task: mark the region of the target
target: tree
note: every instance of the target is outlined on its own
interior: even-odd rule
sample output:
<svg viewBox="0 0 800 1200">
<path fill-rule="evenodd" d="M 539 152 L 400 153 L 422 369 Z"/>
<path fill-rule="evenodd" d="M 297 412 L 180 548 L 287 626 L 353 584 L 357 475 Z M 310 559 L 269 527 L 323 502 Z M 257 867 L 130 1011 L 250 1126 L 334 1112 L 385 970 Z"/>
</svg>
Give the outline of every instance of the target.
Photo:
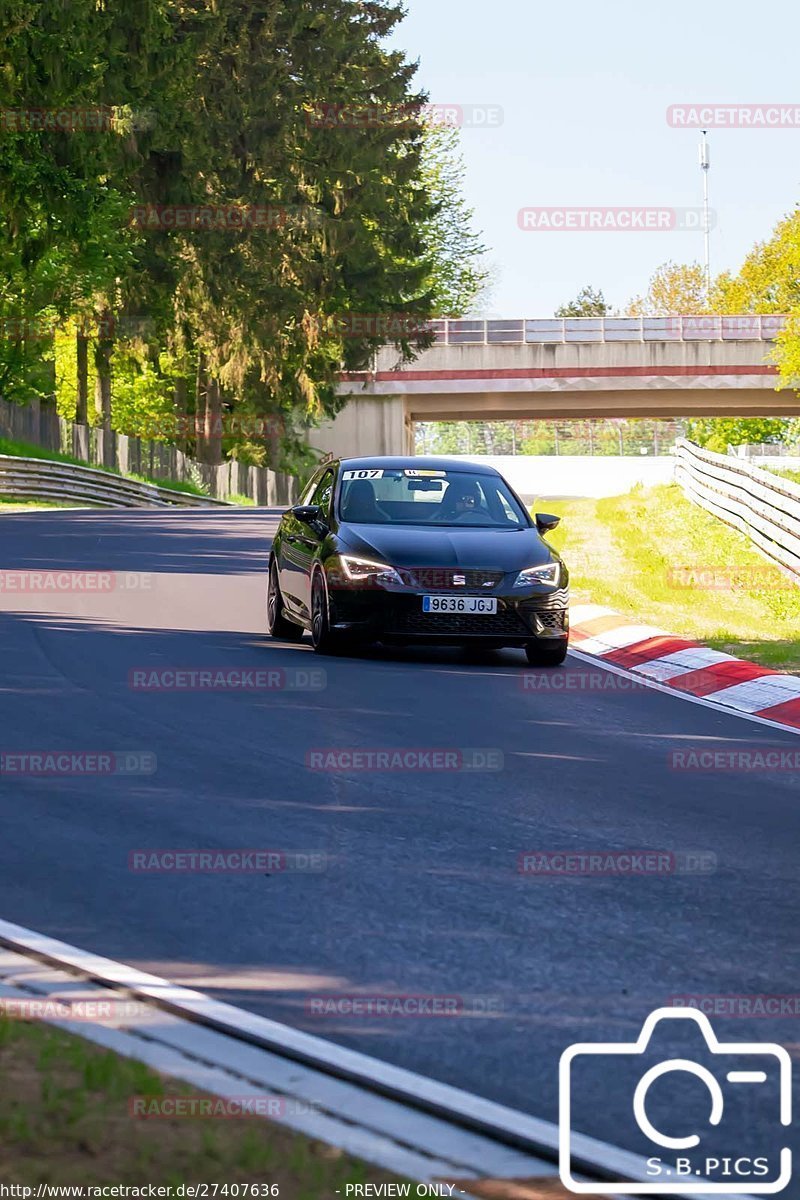
<svg viewBox="0 0 800 1200">
<path fill-rule="evenodd" d="M 709 311 L 706 290 L 705 272 L 700 264 L 676 264 L 671 261 L 661 265 L 651 277 L 646 295 L 631 300 L 625 312 L 630 316 L 663 316 L 700 314 Z"/>
<path fill-rule="evenodd" d="M 433 314 L 440 317 L 459 317 L 473 309 L 487 287 L 490 273 L 485 264 L 486 247 L 481 243 L 479 234 L 474 231 L 474 211 L 464 199 L 465 168 L 460 148 L 460 131 L 455 127 L 428 120 L 423 133 L 422 180 L 435 207 L 432 215 L 422 228 L 422 235 L 431 258 L 431 270 L 427 284 L 430 289 Z"/>
<path fill-rule="evenodd" d="M 774 357 L 778 364 L 780 380 L 779 387 L 800 390 L 800 208 L 778 223 L 770 238 L 755 245 L 736 274 L 726 272 L 718 278 L 712 289 L 711 306 L 714 311 L 731 314 L 788 314 L 787 328 L 778 336 Z M 692 422 L 689 437 L 710 439 L 701 443 L 723 451 L 728 445 L 782 441 L 795 443 L 800 433 L 800 420 L 783 420 L 745 419 L 710 422 Z"/>
<path fill-rule="evenodd" d="M 785 439 L 790 423 L 787 419 L 751 418 L 742 419 L 728 418 L 699 418 L 688 421 L 687 438 L 710 450 L 725 454 L 729 445 L 772 443 L 780 443 Z"/>
<path fill-rule="evenodd" d="M 602 291 L 593 289 L 589 284 L 581 289 L 575 299 L 557 308 L 554 315 L 558 318 L 603 317 L 612 315 L 612 311 L 605 299 Z"/>
<path fill-rule="evenodd" d="M 800 210 L 796 210 L 793 214 L 778 223 L 771 238 L 755 245 L 736 274 L 725 273 L 718 278 L 712 292 L 714 309 L 722 313 L 747 314 L 789 313 L 800 308 Z"/>
<path fill-rule="evenodd" d="M 776 355 L 780 376 L 780 387 L 800 391 L 800 208 L 777 224 L 771 238 L 755 245 L 736 275 L 724 274 L 715 287 L 715 299 L 722 312 L 762 314 L 777 313 L 788 315 L 787 327 L 778 337 Z M 796 435 L 789 433 L 793 441 Z"/>
<path fill-rule="evenodd" d="M 0 105 L 6 113 L 35 99 L 40 108 L 103 112 L 112 118 L 98 130 L 4 129 L 0 145 L 0 318 L 27 332 L 31 322 L 64 325 L 72 338 L 4 338 L 0 356 L 0 390 L 20 400 L 47 394 L 54 355 L 60 412 L 98 419 L 128 433 L 168 428 L 170 414 L 197 418 L 199 455 L 215 460 L 225 453 L 278 466 L 301 456 L 305 428 L 346 403 L 338 388 L 340 372 L 368 367 L 382 338 L 378 331 L 355 337 L 341 332 L 343 314 L 409 315 L 421 330 L 433 315 L 464 312 L 475 303 L 484 282 L 483 250 L 462 197 L 463 169 L 455 130 L 431 126 L 424 118 L 425 94 L 414 88 L 415 65 L 386 43 L 404 13 L 397 0 L 216 0 L 214 5 L 176 0 L 136 0 L 128 5 L 73 0 L 68 28 L 60 6 L 8 0 L 0 17 L 5 55 L 0 81 Z M 129 215 L 161 207 L 274 214 L 278 219 L 242 229 L 178 227 L 147 229 Z M 221 433 L 221 419 L 234 413 L 271 417 L 284 426 L 283 447 Z M 399 356 L 407 361 L 431 338 L 412 329 L 397 334 Z M 379 114 L 366 122 L 316 120 L 319 108 Z M 143 315 L 149 328 L 139 335 L 127 329 Z M 101 411 L 88 413 L 93 390 Z"/>
</svg>

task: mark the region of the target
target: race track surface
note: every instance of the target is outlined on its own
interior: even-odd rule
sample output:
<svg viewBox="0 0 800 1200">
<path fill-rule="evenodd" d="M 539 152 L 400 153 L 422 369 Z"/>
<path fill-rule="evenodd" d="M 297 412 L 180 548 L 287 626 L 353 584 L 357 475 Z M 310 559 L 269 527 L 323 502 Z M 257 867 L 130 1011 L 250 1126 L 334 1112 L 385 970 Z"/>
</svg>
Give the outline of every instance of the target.
<svg viewBox="0 0 800 1200">
<path fill-rule="evenodd" d="M 557 1120 L 558 1057 L 575 1040 L 631 1041 L 648 1013 L 677 996 L 796 996 L 799 992 L 797 866 L 800 796 L 796 771 L 676 771 L 668 756 L 686 747 L 800 750 L 800 738 L 622 680 L 605 687 L 601 667 L 569 658 L 569 686 L 523 686 L 524 656 L 511 650 L 470 661 L 455 650 L 376 650 L 326 661 L 309 649 L 273 642 L 264 633 L 265 563 L 277 513 L 149 512 L 44 512 L 0 517 L 0 570 L 10 582 L 0 593 L 0 749 L 6 756 L 43 750 L 148 752 L 158 761 L 153 775 L 58 776 L 0 773 L 0 916 L 87 949 L 147 969 L 284 1022 L 552 1120 Z M 236 874 L 140 873 L 128 867 L 133 850 L 221 848 L 324 853 L 326 870 Z M 715 870 L 572 878 L 534 877 L 519 871 L 520 854 L 611 850 L 714 855 Z M 491 749 L 504 755 L 500 771 L 335 771 L 308 767 L 308 752 L 332 749 Z M 150 691 L 131 688 L 131 672 L 175 669 L 325 671 L 322 690 Z M 614 1078 L 591 1072 L 576 1104 L 579 1127 L 599 1138 L 626 1144 L 630 1095 L 614 1095 Z M 320 1015 L 313 1002 L 357 993 L 455 998 L 455 1016 Z M 9 571 L 119 572 L 110 591 L 20 591 Z M 800 1000 L 793 1014 L 776 1019 L 714 1018 L 718 1033 L 732 1040 L 800 1042 Z M 759 1098 L 742 1118 L 753 1126 L 769 1123 Z"/>
</svg>

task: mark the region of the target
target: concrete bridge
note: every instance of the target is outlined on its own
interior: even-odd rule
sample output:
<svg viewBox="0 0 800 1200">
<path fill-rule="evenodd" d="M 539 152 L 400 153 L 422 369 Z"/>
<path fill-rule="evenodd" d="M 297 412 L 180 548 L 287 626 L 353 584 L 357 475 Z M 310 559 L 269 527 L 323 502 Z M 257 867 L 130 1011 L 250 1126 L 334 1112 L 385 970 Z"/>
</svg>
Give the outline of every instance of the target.
<svg viewBox="0 0 800 1200">
<path fill-rule="evenodd" d="M 778 316 L 708 316 L 689 317 L 468 320 L 431 322 L 437 342 L 410 364 L 400 365 L 392 346 L 379 350 L 372 371 L 344 377 L 339 390 L 351 399 L 337 418 L 312 432 L 311 445 L 337 455 L 406 453 L 413 450 L 413 425 L 418 421 L 637 417 L 799 415 L 800 401 L 793 390 L 777 391 L 777 368 L 771 360 L 774 341 L 786 318 Z"/>
</svg>

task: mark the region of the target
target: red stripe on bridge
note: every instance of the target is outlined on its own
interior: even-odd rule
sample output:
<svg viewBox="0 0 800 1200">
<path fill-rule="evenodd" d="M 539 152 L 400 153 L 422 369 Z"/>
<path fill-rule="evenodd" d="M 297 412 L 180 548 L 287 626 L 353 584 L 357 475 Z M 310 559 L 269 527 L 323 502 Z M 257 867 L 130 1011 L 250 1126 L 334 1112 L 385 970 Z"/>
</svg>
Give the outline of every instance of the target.
<svg viewBox="0 0 800 1200">
<path fill-rule="evenodd" d="M 777 375 L 778 368 L 767 363 L 750 366 L 737 365 L 725 366 L 666 366 L 660 369 L 649 367 L 609 367 L 587 368 L 574 367 L 554 368 L 512 368 L 460 370 L 407 370 L 344 373 L 341 377 L 344 381 L 369 379 L 376 382 L 411 381 L 448 381 L 510 379 L 585 378 L 615 378 L 629 377 L 654 378 L 700 376 L 722 377 L 726 376 Z"/>
</svg>

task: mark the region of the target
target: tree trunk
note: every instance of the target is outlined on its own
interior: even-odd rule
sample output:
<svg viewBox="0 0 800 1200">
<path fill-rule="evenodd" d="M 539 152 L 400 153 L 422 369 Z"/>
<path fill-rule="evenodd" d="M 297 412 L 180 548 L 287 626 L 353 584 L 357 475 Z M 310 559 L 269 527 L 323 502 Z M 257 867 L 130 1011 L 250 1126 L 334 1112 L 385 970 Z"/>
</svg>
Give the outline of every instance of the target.
<svg viewBox="0 0 800 1200">
<path fill-rule="evenodd" d="M 281 454 L 281 434 L 277 422 L 277 418 L 270 420 L 266 439 L 267 449 L 267 466 L 275 472 L 279 471 Z"/>
<path fill-rule="evenodd" d="M 208 385 L 205 357 L 201 352 L 198 356 L 195 395 L 195 410 L 192 428 L 195 440 L 195 455 L 199 461 L 206 461 L 206 446 L 205 435 L 207 415 Z"/>
<path fill-rule="evenodd" d="M 111 425 L 111 358 L 113 347 L 113 338 L 102 335 L 112 328 L 112 320 L 110 312 L 105 310 L 101 318 L 101 333 L 95 352 L 95 362 L 97 374 L 95 389 L 95 407 L 100 425 L 104 431 L 110 431 Z"/>
<path fill-rule="evenodd" d="M 76 407 L 75 420 L 77 424 L 86 425 L 88 421 L 88 338 L 79 332 L 76 336 L 76 357 L 77 361 L 76 374 Z"/>
<path fill-rule="evenodd" d="M 187 379 L 183 376 L 178 376 L 175 381 L 173 400 L 174 404 L 176 428 L 176 443 L 181 450 L 186 453 L 189 434 L 187 408 Z"/>
<path fill-rule="evenodd" d="M 222 401 L 221 388 L 218 380 L 210 379 L 208 383 L 205 428 L 205 446 L 206 456 L 205 461 L 213 465 L 219 465 L 222 461 Z"/>
</svg>

